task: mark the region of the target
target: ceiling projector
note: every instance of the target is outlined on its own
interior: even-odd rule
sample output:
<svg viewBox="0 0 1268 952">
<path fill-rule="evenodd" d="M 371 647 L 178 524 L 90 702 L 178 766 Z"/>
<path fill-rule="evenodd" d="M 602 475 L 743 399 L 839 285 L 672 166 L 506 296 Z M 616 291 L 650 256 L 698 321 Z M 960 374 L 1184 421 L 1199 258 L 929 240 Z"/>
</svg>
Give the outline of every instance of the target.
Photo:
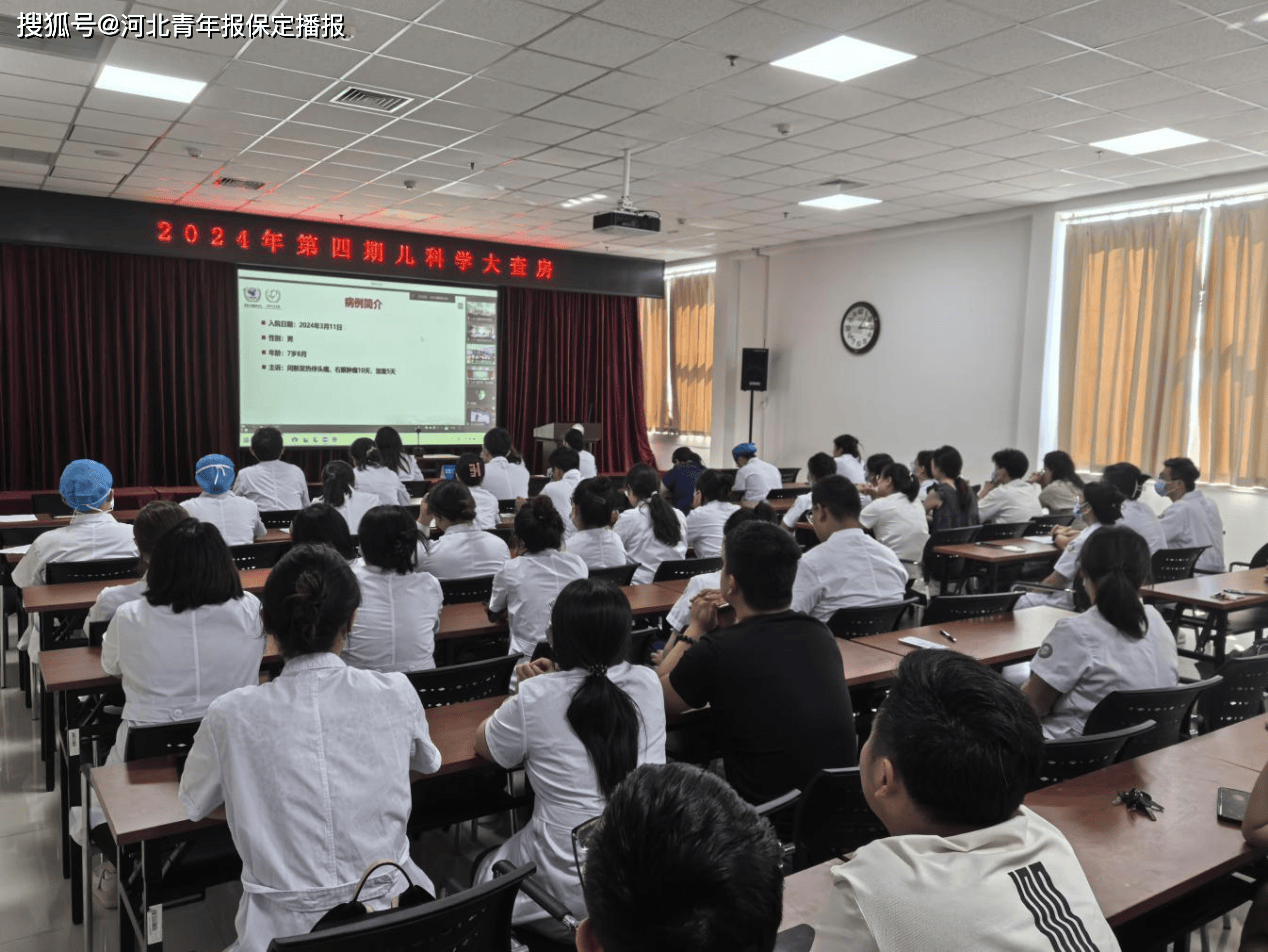
<svg viewBox="0 0 1268 952">
<path fill-rule="evenodd" d="M 631 149 L 624 149 L 624 182 L 622 196 L 614 210 L 597 214 L 593 218 L 593 231 L 616 235 L 638 235 L 655 234 L 660 232 L 660 215 L 656 212 L 639 210 L 630 200 L 630 171 Z"/>
</svg>

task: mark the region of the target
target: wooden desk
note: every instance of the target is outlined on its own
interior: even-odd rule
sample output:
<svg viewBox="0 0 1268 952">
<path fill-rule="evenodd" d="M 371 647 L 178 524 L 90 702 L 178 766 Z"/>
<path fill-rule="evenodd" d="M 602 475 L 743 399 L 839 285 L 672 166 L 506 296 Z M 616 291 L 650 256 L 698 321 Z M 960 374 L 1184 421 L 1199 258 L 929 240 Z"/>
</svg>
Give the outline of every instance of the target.
<svg viewBox="0 0 1268 952">
<path fill-rule="evenodd" d="M 844 677 L 849 687 L 853 688 L 865 685 L 879 685 L 890 680 L 901 657 L 896 653 L 862 644 L 860 639 L 853 641 L 837 638 L 835 640 L 842 659 Z"/>
<path fill-rule="evenodd" d="M 1197 638 L 1196 653 L 1200 653 L 1208 639 L 1214 643 L 1214 659 L 1218 665 L 1224 658 L 1229 613 L 1268 604 L 1268 576 L 1264 568 L 1208 575 L 1196 575 L 1192 578 L 1142 587 L 1139 591 L 1142 599 L 1184 604 L 1207 612 L 1207 621 Z M 1226 588 L 1259 593 L 1255 595 L 1240 595 L 1228 602 L 1213 597 Z"/>
<path fill-rule="evenodd" d="M 1029 539 L 1020 538 L 939 546 L 934 547 L 933 551 L 940 555 L 961 558 L 987 565 L 989 575 L 988 587 L 993 592 L 997 587 L 999 566 L 1029 561 L 1048 560 L 1056 561 L 1062 552 L 1050 542 L 1040 542 Z"/>
<path fill-rule="evenodd" d="M 1033 656 L 1054 625 L 1063 618 L 1069 617 L 1074 613 L 1048 606 L 1040 606 L 1021 610 L 997 619 L 956 621 L 858 638 L 851 643 L 900 655 L 908 654 L 917 649 L 900 643 L 899 639 L 910 636 L 921 638 L 971 656 L 988 664 L 994 665 L 1026 660 Z M 954 644 L 938 633 L 944 629 L 957 639 Z"/>
</svg>

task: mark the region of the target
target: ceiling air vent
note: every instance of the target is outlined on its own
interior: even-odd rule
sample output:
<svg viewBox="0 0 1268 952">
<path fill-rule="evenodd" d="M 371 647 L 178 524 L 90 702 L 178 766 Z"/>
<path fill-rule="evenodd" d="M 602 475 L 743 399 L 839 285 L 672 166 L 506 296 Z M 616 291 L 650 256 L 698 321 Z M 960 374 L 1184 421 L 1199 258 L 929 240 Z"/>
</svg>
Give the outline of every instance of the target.
<svg viewBox="0 0 1268 952">
<path fill-rule="evenodd" d="M 258 181 L 246 180 L 229 177 L 222 177 L 214 180 L 213 184 L 217 187 L 226 187 L 237 188 L 247 190 L 260 190 L 264 188 L 266 183 Z"/>
<path fill-rule="evenodd" d="M 392 114 L 413 101 L 413 98 L 390 93 L 353 87 L 347 87 L 330 101 L 334 104 L 350 106 L 371 111 Z"/>
<path fill-rule="evenodd" d="M 54 22 L 40 31 L 46 34 L 50 32 L 59 33 L 64 24 L 69 36 L 18 37 L 18 18 L 4 13 L 0 18 L 0 47 L 64 57 L 84 61 L 95 62 L 106 41 L 105 37 L 98 35 L 90 38 L 85 37 L 68 23 L 63 24 L 54 17 Z"/>
<path fill-rule="evenodd" d="M 842 190 L 868 187 L 866 183 L 855 181 L 836 178 L 822 183 L 819 183 L 820 187 L 830 187 Z"/>
<path fill-rule="evenodd" d="M 8 147 L 0 147 L 0 163 L 18 163 L 39 166 L 43 166 L 46 170 L 52 167 L 55 159 L 54 153 Z"/>
</svg>

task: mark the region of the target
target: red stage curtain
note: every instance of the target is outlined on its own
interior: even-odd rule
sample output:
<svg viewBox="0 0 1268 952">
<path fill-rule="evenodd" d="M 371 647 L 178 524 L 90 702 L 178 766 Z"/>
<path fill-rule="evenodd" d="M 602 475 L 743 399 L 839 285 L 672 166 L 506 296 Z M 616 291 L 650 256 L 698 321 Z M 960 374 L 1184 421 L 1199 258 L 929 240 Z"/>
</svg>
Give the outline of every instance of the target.
<svg viewBox="0 0 1268 952">
<path fill-rule="evenodd" d="M 110 467 L 117 485 L 192 485 L 194 461 L 210 451 L 236 456 L 235 423 L 237 418 L 236 281 L 233 265 L 205 261 L 94 252 L 51 247 L 0 245 L 0 345 L 5 397 L 0 416 L 0 489 L 55 489 L 66 461 L 87 456 Z"/>
<path fill-rule="evenodd" d="M 646 430 L 641 342 L 637 298 L 504 287 L 500 293 L 503 336 L 499 344 L 501 367 L 499 406 L 505 424 L 531 471 L 542 472 L 545 466 L 531 430 L 546 423 L 600 422 L 605 436 L 594 449 L 599 472 L 625 472 L 638 461 L 655 465 Z"/>
</svg>

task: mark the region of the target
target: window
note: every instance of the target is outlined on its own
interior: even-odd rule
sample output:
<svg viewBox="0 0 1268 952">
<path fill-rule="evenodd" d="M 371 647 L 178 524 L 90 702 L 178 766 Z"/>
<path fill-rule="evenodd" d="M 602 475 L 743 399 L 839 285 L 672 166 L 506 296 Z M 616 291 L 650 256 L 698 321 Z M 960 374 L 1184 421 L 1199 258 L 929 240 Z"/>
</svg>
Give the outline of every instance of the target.
<svg viewBox="0 0 1268 952">
<path fill-rule="evenodd" d="M 664 299 L 640 298 L 639 309 L 644 358 L 645 406 L 649 431 L 688 436 L 708 437 L 712 428 L 712 390 L 715 274 L 713 263 L 703 266 L 666 272 L 666 295 Z"/>
</svg>

